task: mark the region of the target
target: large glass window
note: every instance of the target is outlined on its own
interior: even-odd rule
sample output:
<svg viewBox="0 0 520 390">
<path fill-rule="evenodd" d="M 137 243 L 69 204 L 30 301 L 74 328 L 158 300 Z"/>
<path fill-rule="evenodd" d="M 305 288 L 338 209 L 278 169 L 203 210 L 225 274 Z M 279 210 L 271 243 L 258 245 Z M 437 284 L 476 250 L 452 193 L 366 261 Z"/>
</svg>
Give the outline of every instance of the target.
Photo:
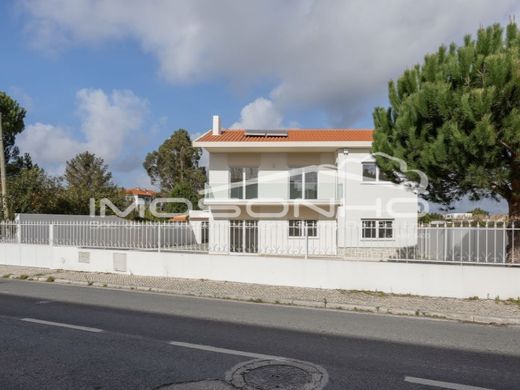
<svg viewBox="0 0 520 390">
<path fill-rule="evenodd" d="M 367 239 L 389 239 L 393 238 L 393 220 L 362 220 L 362 238 Z"/>
<path fill-rule="evenodd" d="M 254 199 L 258 197 L 258 168 L 245 168 L 245 199 Z"/>
<path fill-rule="evenodd" d="M 290 175 L 290 199 L 301 199 L 303 194 L 303 175 L 301 174 Z"/>
<path fill-rule="evenodd" d="M 318 195 L 318 175 L 316 171 L 307 172 L 291 174 L 290 179 L 290 199 L 317 199 Z"/>
<path fill-rule="evenodd" d="M 317 173 L 318 172 L 315 171 L 311 172 L 306 172 L 305 175 L 305 180 L 304 184 L 305 192 L 305 199 L 317 199 L 318 191 L 318 180 Z"/>
<path fill-rule="evenodd" d="M 254 199 L 258 197 L 258 168 L 235 168 L 230 168 L 230 182 L 231 186 L 230 193 L 230 198 L 237 199 Z"/>
<path fill-rule="evenodd" d="M 242 199 L 243 197 L 243 173 L 242 168 L 231 168 L 230 171 L 230 180 L 231 184 L 230 197 L 234 199 Z"/>
</svg>

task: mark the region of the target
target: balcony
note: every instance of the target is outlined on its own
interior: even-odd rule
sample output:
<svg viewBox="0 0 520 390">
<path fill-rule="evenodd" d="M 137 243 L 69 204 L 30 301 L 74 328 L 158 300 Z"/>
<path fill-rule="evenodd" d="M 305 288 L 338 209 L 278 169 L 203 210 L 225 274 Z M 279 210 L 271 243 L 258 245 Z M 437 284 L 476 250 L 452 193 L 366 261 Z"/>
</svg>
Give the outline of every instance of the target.
<svg viewBox="0 0 520 390">
<path fill-rule="evenodd" d="M 207 205 L 244 205 L 249 204 L 262 205 L 295 204 L 336 205 L 341 203 L 342 195 L 342 185 L 334 183 L 317 183 L 314 189 L 302 189 L 299 191 L 293 186 L 291 191 L 291 183 L 263 183 L 261 182 L 256 184 L 256 190 L 250 187 L 242 189 L 237 187 L 233 188 L 228 184 L 212 185 L 206 183 L 204 191 L 204 203 Z"/>
</svg>

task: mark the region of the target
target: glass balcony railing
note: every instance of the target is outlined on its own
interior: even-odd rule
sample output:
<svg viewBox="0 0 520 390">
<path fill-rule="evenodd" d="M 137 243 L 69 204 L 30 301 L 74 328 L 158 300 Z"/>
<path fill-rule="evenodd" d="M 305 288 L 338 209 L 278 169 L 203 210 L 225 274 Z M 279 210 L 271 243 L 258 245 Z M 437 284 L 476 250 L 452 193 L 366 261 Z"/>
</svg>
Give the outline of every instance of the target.
<svg viewBox="0 0 520 390">
<path fill-rule="evenodd" d="M 256 191 L 251 191 L 247 187 L 241 192 L 242 188 L 231 188 L 230 185 L 222 184 L 206 184 L 204 190 L 204 200 L 229 200 L 231 199 L 244 200 L 250 199 L 265 200 L 332 200 L 336 201 L 342 198 L 343 190 L 343 185 L 334 183 L 318 183 L 317 187 L 302 189 L 298 190 L 291 187 L 289 182 L 285 183 L 262 183 L 260 182 Z"/>
</svg>

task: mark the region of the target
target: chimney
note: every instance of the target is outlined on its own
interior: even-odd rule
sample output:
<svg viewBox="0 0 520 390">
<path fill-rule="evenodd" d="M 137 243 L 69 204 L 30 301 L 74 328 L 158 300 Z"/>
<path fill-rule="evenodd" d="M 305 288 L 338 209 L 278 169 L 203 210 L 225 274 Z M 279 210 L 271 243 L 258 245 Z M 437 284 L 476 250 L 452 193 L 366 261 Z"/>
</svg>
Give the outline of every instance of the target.
<svg viewBox="0 0 520 390">
<path fill-rule="evenodd" d="M 215 135 L 220 135 L 221 133 L 220 116 L 218 115 L 214 115 L 213 118 L 213 123 L 212 134 Z"/>
</svg>

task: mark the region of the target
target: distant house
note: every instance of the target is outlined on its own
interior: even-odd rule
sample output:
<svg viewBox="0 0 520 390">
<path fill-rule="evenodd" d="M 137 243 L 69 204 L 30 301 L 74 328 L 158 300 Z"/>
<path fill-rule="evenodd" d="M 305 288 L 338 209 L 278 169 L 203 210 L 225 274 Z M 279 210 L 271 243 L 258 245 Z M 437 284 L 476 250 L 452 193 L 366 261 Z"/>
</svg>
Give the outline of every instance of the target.
<svg viewBox="0 0 520 390">
<path fill-rule="evenodd" d="M 147 206 L 150 204 L 157 194 L 157 193 L 151 190 L 140 188 L 130 188 L 125 190 L 126 197 L 131 204 L 138 206 L 142 205 Z"/>
<path fill-rule="evenodd" d="M 468 221 L 473 219 L 473 214 L 471 213 L 448 213 L 444 215 L 445 220 L 456 221 Z"/>
</svg>

